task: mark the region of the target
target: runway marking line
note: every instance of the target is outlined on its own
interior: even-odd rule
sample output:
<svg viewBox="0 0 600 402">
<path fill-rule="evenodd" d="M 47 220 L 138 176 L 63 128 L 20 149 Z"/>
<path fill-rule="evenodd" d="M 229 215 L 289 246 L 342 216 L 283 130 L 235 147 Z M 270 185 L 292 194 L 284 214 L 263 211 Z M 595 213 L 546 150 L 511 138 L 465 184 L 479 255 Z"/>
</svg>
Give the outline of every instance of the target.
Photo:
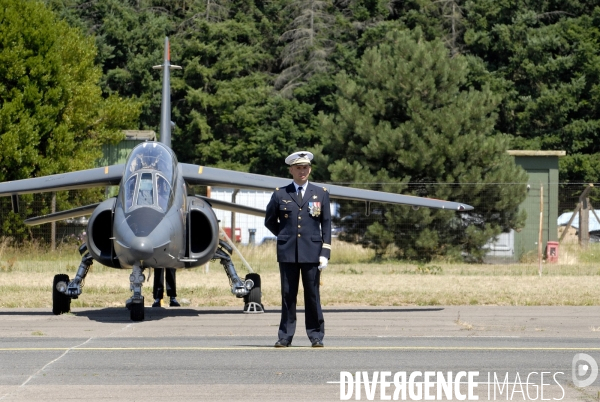
<svg viewBox="0 0 600 402">
<path fill-rule="evenodd" d="M 309 346 L 295 346 L 287 348 L 276 348 L 264 346 L 248 347 L 236 347 L 231 347 L 64 347 L 54 348 L 50 347 L 10 348 L 0 348 L 0 352 L 21 351 L 63 351 L 67 350 L 74 351 L 145 351 L 157 350 L 184 351 L 228 351 L 251 350 L 259 351 L 276 350 L 290 350 L 303 351 L 307 350 L 324 351 L 359 351 L 363 350 L 378 351 L 376 350 L 387 351 L 463 351 L 600 351 L 600 348 L 578 347 L 580 348 L 570 347 L 329 347 L 316 349 Z"/>
<path fill-rule="evenodd" d="M 62 354 L 45 365 L 27 378 L 22 384 L 18 386 L 17 390 L 14 392 L 5 394 L 0 396 L 0 400 L 2 400 L 8 396 L 14 395 L 22 389 L 34 378 L 40 373 L 44 371 L 45 369 L 61 359 L 71 351 L 75 349 L 84 345 L 92 340 L 94 338 L 89 338 L 84 342 L 79 344 L 68 348 L 64 348 L 58 349 L 64 351 Z"/>
</svg>

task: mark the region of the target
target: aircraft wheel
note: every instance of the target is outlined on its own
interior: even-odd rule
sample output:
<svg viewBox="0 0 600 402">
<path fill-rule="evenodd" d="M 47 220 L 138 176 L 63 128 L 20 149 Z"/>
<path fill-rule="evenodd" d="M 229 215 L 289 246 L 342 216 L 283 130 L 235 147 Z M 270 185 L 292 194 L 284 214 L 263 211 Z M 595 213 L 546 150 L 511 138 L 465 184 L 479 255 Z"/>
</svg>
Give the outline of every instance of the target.
<svg viewBox="0 0 600 402">
<path fill-rule="evenodd" d="M 254 283 L 254 287 L 250 291 L 248 295 L 244 296 L 244 302 L 245 304 L 244 311 L 247 311 L 249 303 L 255 303 L 261 306 L 261 307 L 264 312 L 264 307 L 261 301 L 262 294 L 261 289 L 261 279 L 259 274 L 255 273 L 250 273 L 246 275 L 245 279 L 251 279 Z"/>
<path fill-rule="evenodd" d="M 143 303 L 133 303 L 132 305 L 131 303 L 130 314 L 130 319 L 133 321 L 143 321 L 144 319 L 144 312 L 145 312 Z"/>
<path fill-rule="evenodd" d="M 58 274 L 54 276 L 52 292 L 52 296 L 53 306 L 52 310 L 53 314 L 58 315 L 70 312 L 71 298 L 60 292 L 56 288 L 57 283 L 62 282 L 69 283 L 69 276 L 65 274 Z"/>
</svg>

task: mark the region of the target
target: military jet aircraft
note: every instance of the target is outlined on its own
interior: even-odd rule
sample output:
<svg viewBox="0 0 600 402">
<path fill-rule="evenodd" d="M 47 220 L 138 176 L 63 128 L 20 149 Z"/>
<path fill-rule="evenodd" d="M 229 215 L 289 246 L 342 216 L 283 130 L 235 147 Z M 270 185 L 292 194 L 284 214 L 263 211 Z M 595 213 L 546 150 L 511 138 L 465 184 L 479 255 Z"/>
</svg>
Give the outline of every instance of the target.
<svg viewBox="0 0 600 402">
<path fill-rule="evenodd" d="M 162 69 L 163 75 L 160 133 L 160 142 L 150 141 L 138 145 L 131 152 L 125 164 L 104 167 L 8 182 L 0 183 L 0 196 L 11 196 L 14 210 L 18 210 L 18 194 L 80 189 L 96 186 L 119 186 L 118 194 L 99 203 L 28 219 L 24 223 L 34 225 L 91 214 L 87 227 L 87 242 L 79 248 L 82 260 L 75 277 L 71 280 L 67 274 L 56 274 L 53 283 L 53 313 L 60 314 L 70 311 L 71 300 L 81 295 L 83 282 L 93 261 L 112 268 L 129 270 L 132 296 L 126 303 L 132 321 L 142 321 L 144 317 L 144 298 L 141 288 L 145 279 L 144 270 L 148 268 L 173 268 L 184 269 L 198 267 L 211 260 L 220 260 L 229 279 L 232 294 L 244 300 L 244 312 L 251 313 L 263 312 L 260 289 L 260 275 L 251 272 L 242 280 L 236 272 L 230 256 L 232 248 L 219 237 L 219 223 L 212 208 L 263 216 L 264 210 L 188 194 L 188 185 L 200 185 L 267 190 L 288 185 L 291 179 L 286 179 L 214 168 L 178 162 L 171 146 L 170 70 L 182 68 L 171 64 L 169 39 L 165 38 L 164 59 L 162 64 L 153 68 Z M 472 206 L 453 202 L 331 185 L 314 183 L 327 188 L 331 198 L 398 204 L 463 211 L 472 210 Z"/>
</svg>

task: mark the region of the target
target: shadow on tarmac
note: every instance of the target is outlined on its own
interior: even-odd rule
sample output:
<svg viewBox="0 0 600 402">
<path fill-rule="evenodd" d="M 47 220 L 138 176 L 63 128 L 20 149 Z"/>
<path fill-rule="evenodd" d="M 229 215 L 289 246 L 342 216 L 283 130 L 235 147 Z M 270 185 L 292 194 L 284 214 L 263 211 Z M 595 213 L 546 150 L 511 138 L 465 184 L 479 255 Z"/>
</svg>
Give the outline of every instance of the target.
<svg viewBox="0 0 600 402">
<path fill-rule="evenodd" d="M 346 313 L 369 312 L 375 313 L 384 312 L 395 312 L 399 313 L 422 312 L 444 311 L 444 307 L 417 308 L 356 308 L 352 308 L 348 307 L 350 308 L 334 309 L 331 310 L 324 307 L 323 312 L 328 314 L 335 313 Z M 305 310 L 297 310 L 302 312 Z"/>
<path fill-rule="evenodd" d="M 174 317 L 194 317 L 206 315 L 243 315 L 243 310 L 223 310 L 219 309 L 203 310 L 184 308 L 157 308 L 145 307 L 145 321 L 157 321 L 165 318 Z M 71 313 L 79 317 L 85 317 L 91 320 L 99 322 L 108 323 L 131 322 L 130 317 L 130 312 L 124 307 L 110 307 L 106 308 L 83 310 L 77 309 Z M 324 314 L 350 313 L 371 312 L 371 313 L 390 312 L 401 313 L 424 312 L 432 312 L 445 310 L 441 307 L 419 308 L 368 308 L 356 307 L 358 308 L 347 307 L 349 308 L 323 309 Z M 0 311 L 0 316 L 22 315 L 27 316 L 53 316 L 52 311 L 24 311 L 21 309 L 17 311 L 6 310 Z M 266 309 L 265 314 L 280 314 L 282 309 Z M 304 314 L 304 309 L 300 308 L 296 312 Z"/>
</svg>

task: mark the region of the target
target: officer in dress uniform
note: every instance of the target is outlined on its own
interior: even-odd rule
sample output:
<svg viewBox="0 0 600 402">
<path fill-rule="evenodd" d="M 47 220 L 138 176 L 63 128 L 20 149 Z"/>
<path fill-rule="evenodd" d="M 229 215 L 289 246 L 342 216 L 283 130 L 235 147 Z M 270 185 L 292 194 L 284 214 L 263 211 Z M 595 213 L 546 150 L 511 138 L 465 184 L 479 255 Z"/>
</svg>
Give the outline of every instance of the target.
<svg viewBox="0 0 600 402">
<path fill-rule="evenodd" d="M 320 271 L 327 266 L 331 248 L 331 219 L 329 195 L 326 188 L 313 185 L 308 182 L 313 154 L 304 150 L 290 155 L 284 160 L 290 166 L 289 170 L 294 180 L 287 187 L 276 189 L 266 209 L 265 225 L 277 238 L 277 258 L 280 270 L 282 301 L 282 310 L 277 342 L 274 347 L 290 347 L 296 328 L 296 309 L 299 280 L 301 275 L 304 289 L 305 315 L 306 331 L 313 347 L 323 347 L 324 321 L 320 300 L 319 288 L 320 282 Z"/>
</svg>

